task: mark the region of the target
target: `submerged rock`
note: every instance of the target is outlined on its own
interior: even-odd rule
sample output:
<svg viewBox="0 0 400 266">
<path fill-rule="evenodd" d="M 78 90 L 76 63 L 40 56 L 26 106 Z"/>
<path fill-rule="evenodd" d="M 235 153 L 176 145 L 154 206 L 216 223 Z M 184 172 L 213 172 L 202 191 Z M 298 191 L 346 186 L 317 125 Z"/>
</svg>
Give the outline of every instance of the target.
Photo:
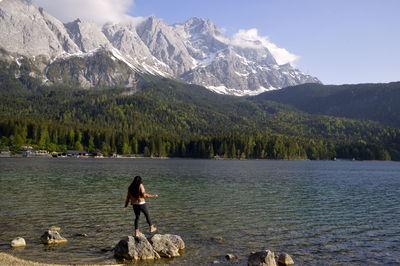
<svg viewBox="0 0 400 266">
<path fill-rule="evenodd" d="M 239 258 L 234 254 L 228 254 L 224 256 L 226 257 L 225 258 L 228 260 L 234 260 Z"/>
<path fill-rule="evenodd" d="M 119 241 L 119 243 L 115 246 L 114 251 L 114 257 L 119 258 L 130 260 L 151 260 L 160 258 L 160 255 L 155 251 L 153 247 L 147 239 L 143 236 L 134 237 L 132 236 L 128 236 L 123 239 Z"/>
<path fill-rule="evenodd" d="M 88 234 L 84 233 L 78 233 L 74 235 L 77 237 L 88 237 Z"/>
<path fill-rule="evenodd" d="M 24 238 L 20 237 L 16 237 L 18 238 L 15 238 L 12 240 L 10 246 L 11 244 L 11 247 L 15 248 L 20 247 L 24 247 L 26 246 L 26 242 Z"/>
<path fill-rule="evenodd" d="M 294 265 L 294 262 L 290 255 L 286 253 L 283 253 L 279 255 L 278 261 L 278 265 L 281 266 L 285 266 Z"/>
<path fill-rule="evenodd" d="M 218 243 L 223 243 L 224 241 L 225 240 L 221 237 L 220 237 L 216 236 L 218 237 L 213 237 L 210 239 Z"/>
<path fill-rule="evenodd" d="M 68 242 L 66 241 L 68 240 L 63 237 L 62 237 L 58 231 L 54 231 L 48 230 L 41 236 L 41 240 L 43 244 L 51 245 L 52 244 L 60 244 Z"/>
<path fill-rule="evenodd" d="M 251 266 L 277 266 L 275 259 L 274 253 L 272 251 L 268 250 L 264 250 L 264 251 L 257 252 L 253 252 L 248 258 L 248 265 Z"/>
<path fill-rule="evenodd" d="M 60 232 L 61 230 L 61 228 L 57 226 L 52 226 L 47 230 L 51 231 L 55 231 Z"/>
<path fill-rule="evenodd" d="M 169 258 L 176 257 L 180 256 L 178 247 L 172 242 L 170 238 L 166 235 L 155 234 L 150 240 L 154 249 L 161 257 L 165 257 Z"/>
</svg>

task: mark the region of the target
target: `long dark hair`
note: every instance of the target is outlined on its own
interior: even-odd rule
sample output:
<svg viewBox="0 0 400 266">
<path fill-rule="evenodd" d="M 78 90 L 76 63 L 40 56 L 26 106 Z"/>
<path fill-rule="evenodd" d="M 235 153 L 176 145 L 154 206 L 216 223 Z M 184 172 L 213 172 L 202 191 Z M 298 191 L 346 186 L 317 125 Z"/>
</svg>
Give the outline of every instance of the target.
<svg viewBox="0 0 400 266">
<path fill-rule="evenodd" d="M 132 196 L 136 198 L 138 198 L 140 197 L 139 188 L 142 183 L 142 178 L 139 176 L 135 176 L 134 179 L 129 187 L 129 191 Z"/>
</svg>

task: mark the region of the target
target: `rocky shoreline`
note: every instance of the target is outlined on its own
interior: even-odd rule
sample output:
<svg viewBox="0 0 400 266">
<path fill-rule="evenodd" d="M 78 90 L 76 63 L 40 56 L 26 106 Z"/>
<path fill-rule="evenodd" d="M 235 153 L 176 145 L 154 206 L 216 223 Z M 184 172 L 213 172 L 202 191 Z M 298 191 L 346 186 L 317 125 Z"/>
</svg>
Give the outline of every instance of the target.
<svg viewBox="0 0 400 266">
<path fill-rule="evenodd" d="M 274 257 L 274 253 L 268 250 L 253 253 L 249 256 L 248 265 L 268 266 L 287 265 L 294 265 L 293 261 L 288 254 L 282 254 L 278 257 Z M 12 255 L 4 252 L 0 252 L 0 265 L 15 266 L 68 266 L 72 265 L 77 266 L 104 266 L 109 264 L 55 264 L 36 262 L 19 258 Z M 233 260 L 237 259 L 236 255 L 228 254 L 226 260 Z M 126 264 L 112 264 L 112 266 L 121 266 Z M 219 264 L 219 262 L 214 262 L 215 264 Z M 230 257 L 234 255 L 236 257 Z"/>
<path fill-rule="evenodd" d="M 117 263 L 131 263 L 140 260 L 157 260 L 163 258 L 172 258 L 181 256 L 181 251 L 185 250 L 185 244 L 182 238 L 178 235 L 166 234 L 157 234 L 147 237 L 143 234 L 136 236 L 127 236 L 120 240 L 115 246 L 108 251 L 114 251 L 114 257 Z M 287 253 L 277 254 L 267 249 L 260 251 L 251 253 L 247 258 L 247 266 L 285 266 L 294 265 L 294 261 Z M 51 246 L 68 243 L 67 239 L 60 235 L 61 228 L 53 226 L 46 230 L 40 238 L 42 244 Z M 0 265 L 42 265 L 46 266 L 53 265 L 71 265 L 69 264 L 54 264 L 35 262 L 18 258 L 12 255 L 0 251 Z M 10 244 L 13 249 L 27 246 L 25 239 L 21 237 L 15 237 Z M 225 261 L 234 261 L 239 259 L 235 254 L 226 254 Z M 213 261 L 214 264 L 225 263 L 220 261 Z M 223 241 L 222 239 L 217 239 Z"/>
</svg>

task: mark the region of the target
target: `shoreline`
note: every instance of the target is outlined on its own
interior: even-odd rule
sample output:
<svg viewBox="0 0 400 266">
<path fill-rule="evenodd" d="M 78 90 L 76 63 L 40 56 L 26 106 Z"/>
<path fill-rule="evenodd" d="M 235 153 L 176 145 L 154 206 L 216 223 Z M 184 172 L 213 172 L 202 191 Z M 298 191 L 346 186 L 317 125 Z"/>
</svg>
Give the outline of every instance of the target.
<svg viewBox="0 0 400 266">
<path fill-rule="evenodd" d="M 13 265 L 18 266 L 16 265 L 29 266 L 65 266 L 62 264 L 52 264 L 36 262 L 19 258 L 15 256 L 2 251 L 1 253 L 0 251 L 0 264 L 3 265 Z"/>
<path fill-rule="evenodd" d="M 80 160 L 90 159 L 101 160 L 114 159 L 127 160 L 131 159 L 134 160 L 140 159 L 161 160 L 201 160 L 224 161 L 296 161 L 301 162 L 299 161 L 305 162 L 309 161 L 320 162 L 330 162 L 328 161 L 335 162 L 391 162 L 396 163 L 400 162 L 395 160 L 359 160 L 345 159 L 339 158 L 335 160 L 331 160 L 325 159 L 326 160 L 296 159 L 271 159 L 261 158 L 263 159 L 257 158 L 246 159 L 230 158 L 206 158 L 184 157 L 131 157 L 127 156 L 113 157 L 104 157 L 100 158 L 90 157 L 77 157 L 57 158 L 41 156 L 24 157 L 22 156 L 0 156 L 0 159 L 21 159 L 19 158 L 28 159 L 36 159 L 69 160 L 67 159 Z"/>
<path fill-rule="evenodd" d="M 29 260 L 22 259 L 15 256 L 7 253 L 3 251 L 0 251 L 0 265 L 17 266 L 67 266 L 71 265 L 78 266 L 99 266 L 110 265 L 114 266 L 123 265 L 121 264 L 70 264 L 59 264 L 45 263 L 37 262 Z"/>
</svg>

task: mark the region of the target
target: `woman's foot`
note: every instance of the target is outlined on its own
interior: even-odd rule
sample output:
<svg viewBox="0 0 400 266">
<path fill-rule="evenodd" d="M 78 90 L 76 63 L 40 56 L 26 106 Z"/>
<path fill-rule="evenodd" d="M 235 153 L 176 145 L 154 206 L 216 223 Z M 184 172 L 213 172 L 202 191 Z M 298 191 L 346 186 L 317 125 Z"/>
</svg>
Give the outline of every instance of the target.
<svg viewBox="0 0 400 266">
<path fill-rule="evenodd" d="M 138 229 L 136 230 L 135 231 L 135 235 L 133 236 L 138 237 L 142 234 L 141 233 Z"/>
<path fill-rule="evenodd" d="M 153 232 L 157 231 L 157 228 L 153 225 L 151 225 L 149 229 L 151 231 L 149 232 Z"/>
</svg>

